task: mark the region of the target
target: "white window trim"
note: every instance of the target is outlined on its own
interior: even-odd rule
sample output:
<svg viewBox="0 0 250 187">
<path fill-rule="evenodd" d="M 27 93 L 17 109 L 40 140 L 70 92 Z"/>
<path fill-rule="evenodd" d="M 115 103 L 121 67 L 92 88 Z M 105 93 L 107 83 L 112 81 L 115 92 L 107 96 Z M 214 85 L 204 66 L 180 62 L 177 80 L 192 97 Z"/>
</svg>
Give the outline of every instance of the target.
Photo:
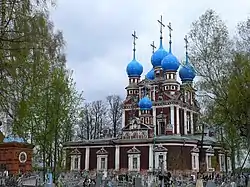
<svg viewBox="0 0 250 187">
<path fill-rule="evenodd" d="M 140 169 L 140 154 L 129 154 L 128 157 L 128 170 L 131 171 L 138 171 L 139 173 Z M 137 167 L 135 170 L 133 167 L 133 158 L 137 158 Z"/>
<path fill-rule="evenodd" d="M 107 171 L 108 167 L 108 155 L 97 155 L 97 170 L 100 171 Z M 105 169 L 101 168 L 101 161 L 103 157 L 105 160 L 105 168 L 103 168 Z"/>
<path fill-rule="evenodd" d="M 199 169 L 199 153 L 191 153 L 192 165 L 192 169 L 193 171 L 197 171 L 198 173 Z M 195 160 L 195 164 L 194 162 Z"/>
<path fill-rule="evenodd" d="M 212 172 L 216 170 L 213 168 L 212 167 L 212 157 L 215 155 L 212 153 L 206 153 L 206 160 L 207 170 L 208 172 Z M 209 160 L 210 158 L 211 168 L 209 165 Z"/>
<path fill-rule="evenodd" d="M 230 172 L 232 171 L 231 158 L 230 156 L 227 156 L 227 171 Z"/>
<path fill-rule="evenodd" d="M 225 172 L 226 171 L 225 164 L 225 155 L 223 154 L 219 154 L 219 160 L 220 170 L 221 172 Z M 224 159 L 224 165 L 222 164 L 223 162 Z"/>
<path fill-rule="evenodd" d="M 163 155 L 163 170 L 166 171 L 167 169 L 167 152 L 155 152 L 155 168 L 158 169 L 162 169 L 160 168 L 159 157 L 161 155 Z"/>
<path fill-rule="evenodd" d="M 71 171 L 80 171 L 80 165 L 81 159 L 81 155 L 71 155 Z M 75 162 L 74 164 L 76 157 L 78 160 L 78 167 L 77 168 L 73 167 L 75 166 Z"/>
</svg>

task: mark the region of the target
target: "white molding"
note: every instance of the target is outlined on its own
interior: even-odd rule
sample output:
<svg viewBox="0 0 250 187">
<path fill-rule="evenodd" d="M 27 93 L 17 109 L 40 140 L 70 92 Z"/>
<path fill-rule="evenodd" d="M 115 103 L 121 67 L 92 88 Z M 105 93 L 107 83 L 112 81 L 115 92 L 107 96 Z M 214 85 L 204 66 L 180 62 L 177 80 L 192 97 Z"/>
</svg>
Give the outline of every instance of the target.
<svg viewBox="0 0 250 187">
<path fill-rule="evenodd" d="M 174 112 L 175 114 L 174 106 L 171 106 L 170 109 L 170 114 L 171 120 L 170 121 L 172 128 L 172 132 L 174 135 L 175 131 L 175 123 L 174 116 L 175 118 Z"/>
<path fill-rule="evenodd" d="M 97 170 L 100 171 L 107 171 L 108 167 L 108 155 L 97 155 Z M 101 159 L 104 158 L 105 160 L 105 167 L 103 168 L 101 168 Z"/>
<path fill-rule="evenodd" d="M 220 170 L 221 172 L 225 172 L 226 171 L 225 164 L 225 154 L 220 153 L 219 155 L 218 153 L 219 158 L 219 162 Z"/>
<path fill-rule="evenodd" d="M 184 107 L 183 113 L 184 111 L 184 135 L 187 135 L 187 111 Z"/>
<path fill-rule="evenodd" d="M 180 128 L 179 115 L 179 108 L 181 107 L 177 106 L 176 107 L 176 122 L 177 130 L 176 134 L 180 135 Z"/>
<path fill-rule="evenodd" d="M 151 145 L 153 144 L 149 145 L 149 170 L 152 171 L 153 169 L 153 145 Z"/>
<path fill-rule="evenodd" d="M 141 154 L 128 154 L 128 170 L 131 171 L 138 171 L 139 173 L 140 169 L 140 158 Z M 133 168 L 133 158 L 137 158 L 137 168 Z"/>
<path fill-rule="evenodd" d="M 167 170 L 167 152 L 155 152 L 155 168 L 158 169 L 162 169 L 160 168 L 161 166 L 159 162 L 159 156 L 162 155 L 163 155 L 163 169 L 164 171 Z"/>
<path fill-rule="evenodd" d="M 71 149 L 76 147 L 79 148 L 79 149 L 88 147 L 93 148 L 112 147 L 116 147 L 112 145 L 94 145 L 92 146 L 69 146 L 64 148 L 67 149 Z M 160 145 L 173 146 L 183 146 L 183 143 L 158 143 L 155 145 L 162 144 Z M 192 147 L 197 146 L 197 144 L 185 143 L 185 147 Z M 135 145 L 137 146 L 135 147 L 140 147 L 145 146 L 143 147 L 151 145 L 153 144 L 134 144 Z M 133 144 L 130 144 L 131 145 L 117 145 L 120 147 L 133 147 Z M 208 146 L 203 146 L 203 148 L 206 148 L 210 146 Z"/>
<path fill-rule="evenodd" d="M 72 155 L 70 156 L 71 158 L 71 166 L 70 164 L 71 169 L 69 170 L 74 171 L 80 171 L 80 167 L 81 157 L 80 155 Z M 75 166 L 75 159 L 78 159 L 78 163 L 77 164 L 79 165 Z"/>
<path fill-rule="evenodd" d="M 190 112 L 190 116 L 191 130 L 191 134 L 194 134 L 194 127 L 193 116 L 193 112 Z"/>
<path fill-rule="evenodd" d="M 199 172 L 199 153 L 195 152 L 192 152 L 191 155 L 192 162 L 191 160 L 192 166 L 192 170 L 198 172 Z"/>
<path fill-rule="evenodd" d="M 206 161 L 207 171 L 210 172 L 214 171 L 214 168 L 212 167 L 212 158 L 214 155 L 214 153 L 206 153 Z M 211 164 L 211 165 L 209 164 L 210 162 Z"/>
<path fill-rule="evenodd" d="M 231 157 L 229 156 L 227 156 L 227 171 L 229 172 L 233 171 L 232 170 Z"/>
<path fill-rule="evenodd" d="M 122 110 L 122 128 L 126 126 L 125 121 L 125 110 Z"/>
<path fill-rule="evenodd" d="M 155 136 L 156 134 L 157 123 L 156 114 L 156 109 L 157 108 L 153 107 L 153 120 L 154 132 Z"/>
<path fill-rule="evenodd" d="M 120 147 L 118 146 L 116 146 L 115 151 L 115 170 L 119 170 L 120 168 Z"/>
<path fill-rule="evenodd" d="M 89 163 L 90 149 L 88 145 L 85 150 L 85 170 L 89 170 Z"/>
</svg>

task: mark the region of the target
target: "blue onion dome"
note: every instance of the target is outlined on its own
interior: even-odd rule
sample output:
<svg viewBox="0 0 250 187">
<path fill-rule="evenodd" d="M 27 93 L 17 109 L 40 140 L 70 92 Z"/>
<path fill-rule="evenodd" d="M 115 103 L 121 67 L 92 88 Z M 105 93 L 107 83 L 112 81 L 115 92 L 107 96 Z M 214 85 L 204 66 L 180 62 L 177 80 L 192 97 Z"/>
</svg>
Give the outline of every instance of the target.
<svg viewBox="0 0 250 187">
<path fill-rule="evenodd" d="M 162 59 L 161 65 L 164 71 L 177 71 L 180 65 L 180 64 L 177 58 L 173 55 L 171 51 L 170 52 L 163 60 Z"/>
<path fill-rule="evenodd" d="M 143 71 L 143 66 L 134 58 L 127 66 L 126 71 L 128 76 L 131 77 L 140 77 Z"/>
<path fill-rule="evenodd" d="M 154 52 L 152 56 L 151 57 L 151 62 L 154 68 L 155 67 L 161 67 L 161 63 L 164 58 L 165 57 L 169 54 L 168 53 L 163 47 L 162 42 L 162 37 L 160 40 L 160 46 L 158 50 Z"/>
<path fill-rule="evenodd" d="M 153 68 L 146 74 L 145 78 L 149 80 L 154 80 L 155 76 L 154 73 L 154 69 Z"/>
<path fill-rule="evenodd" d="M 196 76 L 195 71 L 191 64 L 189 62 L 188 57 L 186 57 L 186 61 L 185 65 L 182 66 L 179 72 L 179 76 L 180 76 L 182 82 L 189 81 L 193 81 L 193 80 L 195 77 Z"/>
<path fill-rule="evenodd" d="M 3 141 L 5 143 L 16 142 L 20 143 L 24 143 L 24 142 L 23 138 L 18 137 L 14 137 L 10 135 L 10 136 L 5 137 Z"/>
<path fill-rule="evenodd" d="M 146 96 L 144 96 L 139 102 L 139 104 L 138 104 L 140 108 L 140 110 L 151 110 L 152 108 L 152 101 Z"/>
</svg>

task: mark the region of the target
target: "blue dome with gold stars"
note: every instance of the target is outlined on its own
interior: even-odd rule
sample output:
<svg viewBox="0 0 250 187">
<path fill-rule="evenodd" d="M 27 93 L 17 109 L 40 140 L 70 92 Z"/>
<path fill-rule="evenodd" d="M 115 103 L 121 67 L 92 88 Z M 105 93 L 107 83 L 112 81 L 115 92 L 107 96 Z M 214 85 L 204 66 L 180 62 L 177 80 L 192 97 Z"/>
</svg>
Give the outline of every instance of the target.
<svg viewBox="0 0 250 187">
<path fill-rule="evenodd" d="M 138 104 L 140 108 L 140 110 L 151 110 L 152 108 L 152 101 L 146 96 L 144 96 L 139 102 L 139 104 Z"/>
<path fill-rule="evenodd" d="M 145 78 L 149 80 L 154 80 L 155 76 L 154 73 L 154 69 L 153 68 L 146 74 Z"/>
<path fill-rule="evenodd" d="M 162 60 L 161 65 L 164 71 L 177 71 L 180 65 L 179 61 L 178 60 L 172 53 L 171 51 L 166 57 Z"/>
<path fill-rule="evenodd" d="M 169 54 L 168 53 L 163 47 L 162 42 L 162 38 L 160 41 L 160 46 L 158 50 L 154 52 L 152 56 L 151 57 L 151 63 L 153 66 L 154 67 L 161 67 L 161 63 L 164 58 L 165 57 Z"/>
<path fill-rule="evenodd" d="M 134 58 L 127 66 L 126 71 L 128 76 L 131 77 L 140 77 L 143 71 L 143 66 Z"/>
</svg>

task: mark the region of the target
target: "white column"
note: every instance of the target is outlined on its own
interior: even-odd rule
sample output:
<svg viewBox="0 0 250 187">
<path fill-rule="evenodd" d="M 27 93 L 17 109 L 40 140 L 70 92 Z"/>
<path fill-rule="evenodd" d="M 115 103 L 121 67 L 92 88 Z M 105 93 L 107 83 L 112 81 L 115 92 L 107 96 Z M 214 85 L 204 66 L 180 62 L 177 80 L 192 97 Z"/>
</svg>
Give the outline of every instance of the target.
<svg viewBox="0 0 250 187">
<path fill-rule="evenodd" d="M 70 168 L 72 168 L 69 170 L 74 170 L 74 160 L 75 156 L 73 155 L 70 156 L 71 162 Z"/>
<path fill-rule="evenodd" d="M 163 164 L 164 170 L 167 170 L 167 152 L 164 152 L 163 158 L 164 160 Z"/>
<path fill-rule="evenodd" d="M 190 122 L 191 130 L 191 134 L 194 134 L 194 129 L 193 116 L 193 112 L 190 111 Z"/>
<path fill-rule="evenodd" d="M 151 143 L 149 146 L 149 170 L 152 171 L 153 169 L 153 146 Z"/>
<path fill-rule="evenodd" d="M 123 109 L 122 114 L 122 128 L 125 127 L 126 123 L 125 125 L 125 109 Z"/>
<path fill-rule="evenodd" d="M 89 161 L 90 151 L 89 147 L 86 147 L 85 152 L 85 170 L 89 170 Z"/>
<path fill-rule="evenodd" d="M 157 108 L 153 107 L 153 122 L 154 130 L 154 134 L 156 134 L 157 123 L 156 120 L 156 109 Z"/>
<path fill-rule="evenodd" d="M 170 122 L 172 126 L 172 132 L 174 135 L 175 131 L 175 127 L 174 120 L 175 122 L 174 117 L 174 106 L 171 106 L 170 109 L 170 114 L 171 118 Z"/>
<path fill-rule="evenodd" d="M 120 149 L 119 145 L 116 145 L 115 150 L 115 170 L 119 170 L 120 168 Z"/>
<path fill-rule="evenodd" d="M 177 132 L 176 132 L 179 136 L 180 134 L 180 130 L 179 117 L 179 106 L 177 106 L 176 109 L 176 120 Z"/>
<path fill-rule="evenodd" d="M 187 135 L 187 111 L 188 110 L 184 109 L 184 135 Z"/>
</svg>

